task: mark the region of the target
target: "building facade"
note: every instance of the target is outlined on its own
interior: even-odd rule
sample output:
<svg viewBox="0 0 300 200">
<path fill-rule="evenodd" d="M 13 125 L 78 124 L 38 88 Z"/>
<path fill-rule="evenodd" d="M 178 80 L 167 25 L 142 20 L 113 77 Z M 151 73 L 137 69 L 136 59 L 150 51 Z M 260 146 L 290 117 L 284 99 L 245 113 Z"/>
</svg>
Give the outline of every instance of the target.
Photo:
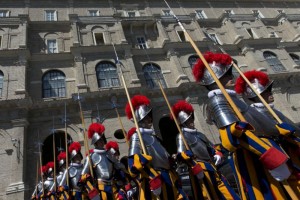
<svg viewBox="0 0 300 200">
<path fill-rule="evenodd" d="M 210 51 L 217 52 L 223 51 L 231 55 L 243 71 L 255 69 L 267 72 L 274 81 L 275 106 L 296 123 L 300 123 L 299 104 L 300 92 L 300 1 L 294 0 L 282 1 L 276 0 L 254 1 L 219 1 L 169 0 L 170 9 L 164 1 L 108 0 L 15 0 L 7 1 L 1 0 L 0 5 L 0 164 L 0 199 L 6 200 L 25 199 L 29 198 L 39 177 L 37 173 L 41 155 L 43 164 L 53 159 L 53 132 L 57 149 L 64 148 L 66 130 L 69 140 L 84 142 L 83 131 L 91 122 L 101 121 L 106 128 L 106 136 L 108 140 L 117 140 L 121 145 L 121 155 L 127 155 L 127 147 L 124 139 L 116 139 L 114 135 L 122 131 L 121 120 L 126 131 L 135 125 L 126 118 L 124 111 L 127 99 L 124 87 L 128 88 L 130 96 L 137 94 L 143 94 L 149 97 L 153 108 L 155 130 L 161 137 L 170 153 L 175 153 L 175 144 L 176 128 L 169 118 L 169 109 L 157 84 L 160 80 L 171 105 L 180 99 L 185 99 L 192 103 L 195 109 L 196 126 L 214 143 L 219 143 L 217 128 L 206 123 L 204 115 L 207 96 L 207 90 L 195 82 L 192 75 L 192 66 L 198 57 L 183 31 L 173 16 L 173 12 L 202 52 Z M 78 94 L 80 97 L 81 113 L 79 107 Z"/>
</svg>

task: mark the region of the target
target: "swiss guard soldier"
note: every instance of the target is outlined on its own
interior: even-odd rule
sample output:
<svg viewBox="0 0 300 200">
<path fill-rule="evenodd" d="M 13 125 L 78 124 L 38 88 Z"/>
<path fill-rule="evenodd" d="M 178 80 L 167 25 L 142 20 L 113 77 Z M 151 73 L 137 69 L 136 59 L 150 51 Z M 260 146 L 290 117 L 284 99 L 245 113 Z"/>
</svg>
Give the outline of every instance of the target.
<svg viewBox="0 0 300 200">
<path fill-rule="evenodd" d="M 59 172 L 57 176 L 56 175 L 57 180 L 57 183 L 60 183 L 63 177 L 63 174 L 66 169 L 66 152 L 62 151 L 62 153 L 61 151 L 57 157 L 58 164 L 59 170 Z"/>
<path fill-rule="evenodd" d="M 61 151 L 57 157 L 58 164 L 58 168 L 59 172 L 57 176 L 56 177 L 56 185 L 58 189 L 57 190 L 57 197 L 65 195 L 65 199 L 68 199 L 69 197 L 68 190 L 66 190 L 62 187 L 59 187 L 59 185 L 62 181 L 64 173 L 66 170 L 66 152 L 62 151 Z M 59 191 L 59 189 L 62 189 L 62 191 Z M 62 194 L 63 193 L 65 194 Z"/>
<path fill-rule="evenodd" d="M 40 181 L 35 187 L 35 189 L 33 193 L 31 198 L 32 200 L 36 200 L 40 199 L 41 195 L 42 197 L 43 189 L 44 185 L 43 187 L 44 182 L 43 184 L 42 180 L 40 180 Z M 46 177 L 47 170 L 47 166 L 45 165 L 41 167 L 39 173 L 41 173 L 41 177 L 42 176 L 44 181 L 46 180 L 47 176 Z"/>
<path fill-rule="evenodd" d="M 180 186 L 177 174 L 172 169 L 169 160 L 170 156 L 166 150 L 161 144 L 152 127 L 152 109 L 150 106 L 150 100 L 146 96 L 140 95 L 136 95 L 131 100 L 135 116 L 138 122 L 143 142 L 144 142 L 147 152 L 142 152 L 140 144 L 140 139 L 135 131 L 130 138 L 130 144 L 128 156 L 128 162 L 130 173 L 140 178 L 141 187 L 139 195 L 140 199 L 145 199 L 147 200 L 155 198 L 158 196 L 163 200 L 172 199 L 186 199 L 187 197 Z M 125 110 L 128 119 L 132 120 L 133 118 L 129 103 L 127 103 Z"/>
<path fill-rule="evenodd" d="M 194 110 L 191 104 L 183 100 L 181 100 L 174 104 L 172 108 L 173 112 L 181 126 L 184 137 L 189 147 L 192 154 L 188 155 L 189 153 L 186 148 L 183 141 L 181 134 L 177 134 L 177 151 L 179 154 L 178 156 L 184 161 L 193 159 L 201 165 L 202 169 L 204 169 L 204 184 L 206 184 L 210 196 L 214 199 L 240 199 L 235 193 L 226 180 L 222 175 L 219 175 L 216 169 L 216 166 L 222 163 L 223 155 L 221 152 L 216 150 L 214 146 L 207 138 L 204 134 L 198 131 L 195 127 L 194 120 Z M 208 198 L 208 194 L 206 194 L 203 190 L 201 195 L 201 187 L 197 178 L 193 176 L 190 176 L 192 185 L 194 199 L 203 199 L 203 197 Z M 189 156 L 193 156 L 192 158 Z"/>
<path fill-rule="evenodd" d="M 260 122 L 255 120 L 260 119 L 261 115 L 260 113 L 237 98 L 235 91 L 229 89 L 225 89 L 235 104 L 247 120 L 247 122 L 241 122 L 232 109 L 211 75 L 200 58 L 194 66 L 193 71 L 195 79 L 205 86 L 209 91 L 208 95 L 207 112 L 206 112 L 208 120 L 214 123 L 217 127 L 219 129 L 222 145 L 225 149 L 231 152 L 235 152 L 234 157 L 235 164 L 233 169 L 236 174 L 240 189 L 242 193 L 242 198 L 245 199 L 247 195 L 249 199 L 274 199 L 273 194 L 266 183 L 266 180 L 262 180 L 261 170 L 256 170 L 254 165 L 258 160 L 262 163 L 263 167 L 267 169 L 275 179 L 281 181 L 286 179 L 291 175 L 286 164 L 288 157 L 279 150 L 265 143 L 265 142 L 255 135 L 254 128 L 259 127 Z M 234 87 L 232 72 L 232 58 L 228 55 L 208 52 L 204 56 L 207 62 L 221 83 L 226 88 Z M 250 152 L 254 153 L 250 158 Z M 255 159 L 256 161 L 252 160 L 251 157 Z"/>
<path fill-rule="evenodd" d="M 285 152 L 287 152 L 290 158 L 292 169 L 295 176 L 291 176 L 288 181 L 293 188 L 296 193 L 298 189 L 298 194 L 300 197 L 300 180 L 299 176 L 300 168 L 300 159 L 299 161 L 300 153 L 300 139 L 294 135 L 300 133 L 300 128 L 295 125 L 292 121 L 285 116 L 278 110 L 273 106 L 274 98 L 272 94 L 272 89 L 273 81 L 271 81 L 266 73 L 254 70 L 243 73 L 245 76 L 261 96 L 269 105 L 277 115 L 284 123 L 278 124 L 278 123 L 256 95 L 244 80 L 241 76 L 236 80 L 235 91 L 239 94 L 243 94 L 243 96 L 252 102 L 251 106 L 261 113 L 267 118 L 262 121 L 263 125 L 263 128 L 269 130 L 265 132 L 271 135 L 265 135 L 265 140 L 275 146 L 275 142 L 282 145 L 277 147 L 279 149 L 284 148 Z"/>
<path fill-rule="evenodd" d="M 70 144 L 68 151 L 69 151 L 70 159 L 70 164 L 68 170 L 65 170 L 61 181 L 59 184 L 59 191 L 68 191 L 69 189 L 71 198 L 77 200 L 86 199 L 86 195 L 85 194 L 80 186 L 81 173 L 83 169 L 83 165 L 81 162 L 83 158 L 81 151 L 81 146 L 79 142 L 74 142 Z M 69 179 L 69 188 L 67 188 L 67 176 Z M 63 199 L 66 199 L 66 196 L 64 196 Z M 61 195 L 67 194 L 65 192 Z"/>
<path fill-rule="evenodd" d="M 118 170 L 115 170 L 114 174 L 113 183 L 115 185 L 118 192 L 118 199 L 123 200 L 129 199 L 127 197 L 125 186 L 127 181 L 126 178 L 127 174 L 130 175 L 126 172 L 125 167 Z M 119 158 L 120 154 L 119 147 L 118 143 L 114 141 L 109 141 L 105 146 L 106 151 L 110 154 L 112 155 L 110 156 L 116 160 L 116 162 L 119 162 Z"/>
<path fill-rule="evenodd" d="M 44 192 L 43 190 L 44 197 L 41 198 L 43 198 L 54 199 L 55 195 L 53 190 L 51 189 L 53 189 L 54 181 L 53 177 L 54 175 L 54 163 L 55 162 L 51 161 L 46 164 L 47 170 L 47 178 L 44 182 Z"/>
<path fill-rule="evenodd" d="M 97 182 L 96 184 L 98 189 L 100 193 L 100 200 L 107 200 L 114 199 L 118 198 L 118 193 L 114 184 L 113 185 L 113 180 L 114 170 L 126 169 L 124 168 L 126 167 L 119 162 L 109 153 L 108 153 L 104 147 L 106 143 L 106 139 L 104 134 L 105 128 L 102 124 L 98 123 L 93 123 L 89 126 L 88 133 L 88 138 L 91 139 L 91 144 L 95 146 L 93 151 L 90 156 L 86 158 L 83 171 L 82 172 L 83 176 L 90 174 L 89 158 L 91 159 L 91 163 L 93 167 L 94 178 Z"/>
</svg>

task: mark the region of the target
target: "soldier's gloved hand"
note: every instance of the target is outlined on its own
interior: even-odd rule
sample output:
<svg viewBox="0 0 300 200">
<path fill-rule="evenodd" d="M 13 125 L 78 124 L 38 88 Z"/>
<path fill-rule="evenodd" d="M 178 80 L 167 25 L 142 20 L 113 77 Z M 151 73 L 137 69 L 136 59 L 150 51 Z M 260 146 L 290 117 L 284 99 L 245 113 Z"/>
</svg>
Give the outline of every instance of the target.
<svg viewBox="0 0 300 200">
<path fill-rule="evenodd" d="M 266 169 L 268 169 L 271 175 L 278 181 L 282 181 L 286 179 L 290 176 L 291 172 L 290 172 L 286 163 L 288 159 L 288 157 L 282 152 L 274 147 L 270 147 L 266 152 L 261 155 L 259 159 L 262 163 Z"/>
<path fill-rule="evenodd" d="M 204 174 L 203 169 L 199 163 L 196 163 L 192 168 L 192 174 L 196 176 L 199 180 L 203 178 L 204 176 Z"/>
<path fill-rule="evenodd" d="M 248 130 L 254 130 L 253 126 L 251 125 L 247 122 L 238 121 L 234 123 L 230 126 L 230 128 L 231 134 L 237 137 L 241 137 L 244 132 Z"/>
<path fill-rule="evenodd" d="M 284 163 L 282 164 L 276 168 L 272 170 L 269 170 L 270 173 L 275 180 L 279 181 L 283 181 L 287 179 L 288 179 L 288 178 L 291 174 L 291 172 L 290 172 L 286 163 Z"/>
<path fill-rule="evenodd" d="M 143 169 L 146 165 L 152 161 L 152 157 L 148 155 L 144 154 L 135 154 L 133 155 L 128 157 L 128 164 L 130 172 L 130 173 L 134 175 L 138 175 Z"/>
<path fill-rule="evenodd" d="M 216 166 L 222 164 L 223 160 L 223 154 L 220 152 L 218 150 L 214 156 L 215 164 Z"/>
<path fill-rule="evenodd" d="M 294 127 L 287 123 L 284 122 L 282 123 L 275 125 L 278 130 L 279 131 L 281 135 L 287 136 L 295 133 L 296 129 L 295 131 Z"/>
<path fill-rule="evenodd" d="M 149 181 L 150 187 L 150 188 L 152 192 L 155 196 L 159 196 L 161 192 L 161 179 L 160 175 L 159 175 L 155 177 Z"/>
<path fill-rule="evenodd" d="M 187 150 L 186 151 L 178 153 L 177 156 L 177 160 L 180 161 L 188 161 L 192 160 L 192 159 L 194 156 L 192 152 L 193 151 Z"/>
</svg>

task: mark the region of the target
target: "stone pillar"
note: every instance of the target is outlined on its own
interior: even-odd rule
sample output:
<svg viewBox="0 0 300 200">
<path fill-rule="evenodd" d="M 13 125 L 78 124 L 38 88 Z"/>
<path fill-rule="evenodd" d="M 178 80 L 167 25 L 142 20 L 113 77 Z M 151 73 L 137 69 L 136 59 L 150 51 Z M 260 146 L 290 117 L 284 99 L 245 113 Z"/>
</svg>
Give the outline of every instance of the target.
<svg viewBox="0 0 300 200">
<path fill-rule="evenodd" d="M 156 24 L 157 26 L 158 34 L 160 38 L 161 43 L 160 41 L 161 45 L 162 44 L 161 46 L 163 46 L 165 42 L 169 42 L 170 40 L 170 39 L 167 34 L 164 27 L 161 22 L 161 20 L 157 20 Z"/>
<path fill-rule="evenodd" d="M 122 44 L 123 43 L 127 43 L 127 42 L 123 29 L 122 25 L 120 21 L 119 20 L 116 24 L 116 26 L 118 30 L 119 38 Z"/>
<path fill-rule="evenodd" d="M 76 82 L 76 86 L 77 86 L 79 91 L 82 92 L 87 92 L 87 88 L 88 88 L 87 82 L 85 74 L 84 65 L 84 61 L 83 57 L 82 57 L 80 52 L 75 52 L 74 55 L 75 76 Z"/>
<path fill-rule="evenodd" d="M 73 39 L 73 46 L 79 46 L 80 44 L 80 40 L 78 32 L 78 28 L 77 21 L 78 15 L 76 14 L 69 14 L 69 19 L 71 22 L 71 31 Z"/>
<path fill-rule="evenodd" d="M 19 16 L 21 23 L 20 22 L 20 27 L 19 27 L 21 35 L 19 35 L 19 48 L 26 49 L 27 45 L 27 38 L 28 38 L 27 34 L 28 30 L 27 31 L 28 27 L 28 15 L 26 14 L 20 14 L 17 16 Z"/>
<path fill-rule="evenodd" d="M 28 123 L 27 119 L 23 118 L 21 119 L 15 119 L 11 121 L 12 125 L 11 129 L 7 131 L 11 137 L 11 143 L 12 143 L 11 147 L 13 151 L 10 159 L 10 162 L 7 162 L 7 167 L 9 167 L 9 174 L 6 174 L 7 178 L 3 179 L 8 185 L 6 189 L 7 200 L 24 199 L 25 199 L 25 194 L 24 177 L 26 158 L 26 151 L 24 143 L 24 137 L 26 136 L 26 132 L 28 124 Z"/>
<path fill-rule="evenodd" d="M 126 67 L 128 69 L 122 69 L 123 71 L 124 78 L 128 85 L 129 80 L 131 80 L 129 87 L 139 87 L 141 86 L 140 81 L 140 79 L 138 78 L 136 70 L 134 66 L 135 66 L 134 61 L 133 61 L 131 52 L 129 49 L 125 51 Z"/>
<path fill-rule="evenodd" d="M 168 57 L 170 61 L 170 65 L 171 65 L 173 69 L 177 69 L 172 71 L 173 75 L 173 76 L 175 79 L 176 84 L 180 85 L 182 83 L 187 81 L 188 80 L 188 76 L 185 74 L 184 73 L 180 62 L 178 57 L 178 53 L 173 49 L 170 49 L 167 54 L 167 58 Z"/>
</svg>

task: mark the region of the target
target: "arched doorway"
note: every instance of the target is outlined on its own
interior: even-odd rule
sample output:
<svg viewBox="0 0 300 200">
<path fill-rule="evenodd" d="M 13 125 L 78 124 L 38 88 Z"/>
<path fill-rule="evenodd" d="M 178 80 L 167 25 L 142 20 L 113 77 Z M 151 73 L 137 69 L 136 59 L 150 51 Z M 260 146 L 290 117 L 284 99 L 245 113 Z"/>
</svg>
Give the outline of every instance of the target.
<svg viewBox="0 0 300 200">
<path fill-rule="evenodd" d="M 53 134 L 50 134 L 44 141 L 42 148 L 42 161 L 43 165 L 47 164 L 49 161 L 53 161 L 54 157 L 53 156 Z M 65 151 L 65 133 L 62 131 L 57 131 L 54 133 L 55 139 L 55 154 L 56 158 L 60 151 Z M 72 139 L 70 135 L 68 133 L 67 137 L 68 143 L 69 145 L 72 141 Z"/>
<path fill-rule="evenodd" d="M 160 131 L 163 141 L 162 143 L 170 155 L 178 153 L 177 152 L 176 139 L 177 133 L 178 135 L 178 130 L 174 121 L 169 118 L 171 117 L 167 116 L 166 117 L 162 117 L 159 122 L 159 127 Z"/>
</svg>

